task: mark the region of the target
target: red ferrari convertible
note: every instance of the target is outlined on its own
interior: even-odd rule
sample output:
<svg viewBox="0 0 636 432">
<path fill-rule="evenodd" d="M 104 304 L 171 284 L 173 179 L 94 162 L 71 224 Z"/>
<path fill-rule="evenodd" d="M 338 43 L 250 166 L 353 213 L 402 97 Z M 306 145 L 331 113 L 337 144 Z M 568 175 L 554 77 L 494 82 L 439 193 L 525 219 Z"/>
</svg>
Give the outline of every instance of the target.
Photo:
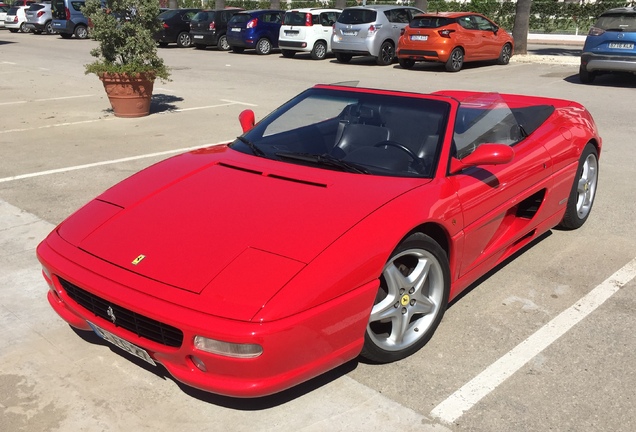
<svg viewBox="0 0 636 432">
<path fill-rule="evenodd" d="M 432 337 L 449 303 L 475 280 L 552 227 L 579 228 L 590 214 L 597 186 L 601 140 L 589 111 L 574 101 L 504 94 L 451 91 L 422 94 L 338 86 L 318 85 L 300 94 L 257 123 L 249 109 L 239 116 L 243 134 L 230 144 L 197 150 L 165 160 L 112 187 L 65 220 L 40 244 L 37 251 L 49 289 L 48 300 L 57 313 L 75 328 L 92 331 L 115 346 L 152 364 L 161 364 L 179 381 L 210 392 L 237 397 L 255 397 L 275 393 L 309 379 L 361 355 L 373 362 L 393 362 L 415 353 Z"/>
</svg>

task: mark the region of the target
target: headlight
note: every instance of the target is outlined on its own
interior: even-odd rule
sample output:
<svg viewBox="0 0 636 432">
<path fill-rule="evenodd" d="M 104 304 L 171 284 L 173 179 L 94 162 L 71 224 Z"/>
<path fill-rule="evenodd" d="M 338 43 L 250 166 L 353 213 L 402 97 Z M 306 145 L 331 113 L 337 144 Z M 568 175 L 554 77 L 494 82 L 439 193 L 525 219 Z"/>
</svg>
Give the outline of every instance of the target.
<svg viewBox="0 0 636 432">
<path fill-rule="evenodd" d="M 194 344 L 197 349 L 208 352 L 225 356 L 240 358 L 254 358 L 259 356 L 262 354 L 263 350 L 261 346 L 257 344 L 239 344 L 220 341 L 199 336 L 195 336 L 194 340 Z"/>
</svg>

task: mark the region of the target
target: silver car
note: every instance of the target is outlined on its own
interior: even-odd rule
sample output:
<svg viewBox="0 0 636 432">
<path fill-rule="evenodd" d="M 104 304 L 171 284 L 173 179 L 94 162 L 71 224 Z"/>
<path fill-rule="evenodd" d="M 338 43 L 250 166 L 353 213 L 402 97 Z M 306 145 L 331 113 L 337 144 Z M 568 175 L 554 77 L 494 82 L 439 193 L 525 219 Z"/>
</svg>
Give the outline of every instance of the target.
<svg viewBox="0 0 636 432">
<path fill-rule="evenodd" d="M 56 33 L 52 27 L 52 12 L 50 3 L 37 3 L 35 4 L 31 4 L 25 12 L 26 16 L 26 27 L 36 34 L 40 34 L 42 33 L 49 34 Z"/>
<path fill-rule="evenodd" d="M 377 64 L 384 66 L 392 63 L 396 55 L 396 48 L 401 31 L 405 28 L 414 16 L 425 12 L 416 8 L 398 5 L 370 5 L 345 8 L 335 24 L 332 40 L 332 50 L 335 54 L 338 61 L 344 63 L 349 62 L 353 56 L 372 56 L 376 58 Z"/>
</svg>

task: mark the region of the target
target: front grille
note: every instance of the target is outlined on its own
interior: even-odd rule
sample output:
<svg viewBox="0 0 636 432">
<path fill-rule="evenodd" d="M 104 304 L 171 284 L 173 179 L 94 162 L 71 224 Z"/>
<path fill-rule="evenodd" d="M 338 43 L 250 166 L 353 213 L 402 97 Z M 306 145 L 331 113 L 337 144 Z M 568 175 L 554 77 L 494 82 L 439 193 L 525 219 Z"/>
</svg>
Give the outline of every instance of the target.
<svg viewBox="0 0 636 432">
<path fill-rule="evenodd" d="M 123 328 L 141 337 L 171 347 L 180 347 L 183 340 L 183 335 L 182 331 L 174 327 L 149 318 L 134 312 L 96 296 L 63 279 L 58 278 L 62 287 L 68 296 L 81 306 L 91 312 L 95 315 L 109 321 L 112 321 L 111 316 L 116 316 L 115 326 Z"/>
</svg>

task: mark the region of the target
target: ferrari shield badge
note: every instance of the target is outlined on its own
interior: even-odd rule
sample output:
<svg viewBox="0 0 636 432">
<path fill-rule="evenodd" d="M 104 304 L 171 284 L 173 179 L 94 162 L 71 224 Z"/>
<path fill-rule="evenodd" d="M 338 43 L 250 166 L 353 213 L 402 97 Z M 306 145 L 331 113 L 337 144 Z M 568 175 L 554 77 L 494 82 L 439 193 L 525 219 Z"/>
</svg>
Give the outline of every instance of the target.
<svg viewBox="0 0 636 432">
<path fill-rule="evenodd" d="M 135 258 L 132 262 L 132 265 L 138 265 L 145 257 L 145 255 L 141 254 Z"/>
</svg>

